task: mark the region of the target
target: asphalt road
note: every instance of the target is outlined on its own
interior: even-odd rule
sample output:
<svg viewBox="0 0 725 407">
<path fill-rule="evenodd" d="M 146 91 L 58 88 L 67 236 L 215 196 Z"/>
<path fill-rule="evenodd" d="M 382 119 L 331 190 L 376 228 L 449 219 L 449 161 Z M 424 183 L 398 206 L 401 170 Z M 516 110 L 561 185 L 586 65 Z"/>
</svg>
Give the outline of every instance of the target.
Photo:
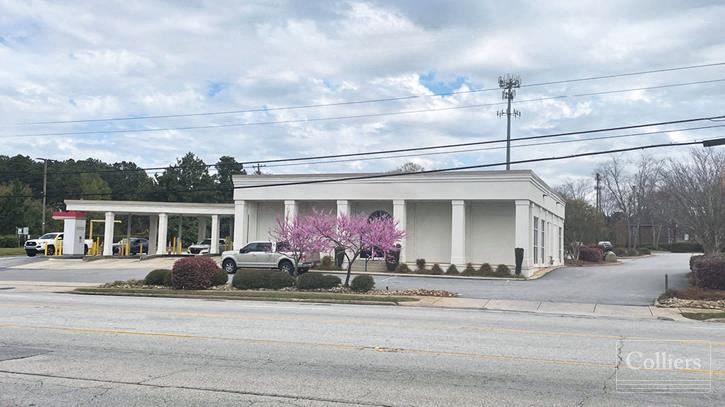
<svg viewBox="0 0 725 407">
<path fill-rule="evenodd" d="M 528 406 L 654 405 L 725 406 L 725 336 L 721 324 L 648 320 L 595 319 L 523 313 L 377 306 L 328 305 L 148 298 L 99 297 L 64 294 L 0 292 L 0 406 L 177 406 L 181 405 L 288 406 Z M 659 350 L 682 357 L 699 358 L 711 349 L 713 362 L 685 372 L 636 371 L 622 362 L 630 353 Z M 684 394 L 681 386 L 672 394 L 626 393 L 622 387 L 624 380 L 686 380 L 704 393 Z"/>
<path fill-rule="evenodd" d="M 443 289 L 459 293 L 461 297 L 495 299 L 634 305 L 651 305 L 664 289 L 664 275 L 669 274 L 671 287 L 683 287 L 687 285 L 686 277 L 690 254 L 677 254 L 664 253 L 654 256 L 625 261 L 622 265 L 561 268 L 538 280 L 528 281 L 509 281 L 454 279 L 435 279 L 423 277 L 411 277 L 375 276 L 378 288 L 400 289 L 409 288 Z M 0 257 L 0 281 L 40 281 L 101 283 L 117 280 L 142 279 L 151 268 L 81 269 L 76 270 L 58 267 L 48 261 L 48 268 L 36 269 L 22 269 L 23 265 L 45 260 L 41 258 L 13 257 Z"/>
</svg>

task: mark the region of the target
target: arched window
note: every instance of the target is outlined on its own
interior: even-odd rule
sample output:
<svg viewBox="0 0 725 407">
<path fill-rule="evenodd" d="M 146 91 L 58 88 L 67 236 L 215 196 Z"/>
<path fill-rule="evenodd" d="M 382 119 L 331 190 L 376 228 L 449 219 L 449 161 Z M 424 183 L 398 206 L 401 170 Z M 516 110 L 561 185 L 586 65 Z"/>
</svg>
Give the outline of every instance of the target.
<svg viewBox="0 0 725 407">
<path fill-rule="evenodd" d="M 385 254 L 384 251 L 377 247 L 372 248 L 364 249 L 361 253 L 360 257 L 364 259 L 384 258 Z M 368 220 L 370 222 L 374 220 L 383 219 L 390 219 L 393 217 L 387 211 L 383 210 L 376 210 L 369 215 Z"/>
<path fill-rule="evenodd" d="M 369 216 L 368 220 L 370 221 L 378 219 L 389 219 L 393 217 L 386 211 L 384 210 L 377 210 L 373 212 Z"/>
</svg>

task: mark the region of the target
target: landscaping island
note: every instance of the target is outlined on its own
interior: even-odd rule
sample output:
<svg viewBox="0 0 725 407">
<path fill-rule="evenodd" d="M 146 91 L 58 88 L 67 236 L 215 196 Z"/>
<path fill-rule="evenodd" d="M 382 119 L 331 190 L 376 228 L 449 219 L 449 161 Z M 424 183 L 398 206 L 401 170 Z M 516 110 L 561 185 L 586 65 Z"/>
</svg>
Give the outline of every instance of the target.
<svg viewBox="0 0 725 407">
<path fill-rule="evenodd" d="M 418 301 L 418 296 L 432 296 L 453 297 L 457 294 L 442 290 L 411 289 L 398 291 L 374 290 L 374 277 L 367 275 L 359 275 L 352 279 L 349 287 L 342 287 L 340 277 L 316 273 L 308 273 L 297 276 L 292 276 L 285 272 L 265 269 L 241 269 L 235 273 L 230 285 L 228 281 L 228 274 L 223 270 L 209 257 L 190 257 L 177 260 L 171 270 L 160 269 L 151 271 L 144 280 L 117 281 L 90 288 L 78 288 L 72 292 L 78 294 L 124 296 L 222 299 L 229 300 L 256 300 L 335 303 L 394 305 L 406 301 Z"/>
<path fill-rule="evenodd" d="M 657 305 L 661 307 L 679 308 L 684 316 L 696 320 L 725 319 L 725 255 L 698 255 L 690 257 L 690 272 L 688 276 L 690 287 L 682 289 L 669 289 L 658 298 Z"/>
</svg>

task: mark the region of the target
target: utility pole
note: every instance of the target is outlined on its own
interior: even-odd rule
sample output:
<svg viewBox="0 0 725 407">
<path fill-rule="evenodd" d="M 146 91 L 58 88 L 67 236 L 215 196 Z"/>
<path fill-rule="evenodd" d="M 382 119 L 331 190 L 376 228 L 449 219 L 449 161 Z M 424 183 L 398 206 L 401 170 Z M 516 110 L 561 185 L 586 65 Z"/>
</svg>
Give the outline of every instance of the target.
<svg viewBox="0 0 725 407">
<path fill-rule="evenodd" d="M 597 213 L 601 213 L 601 187 L 600 183 L 601 181 L 601 177 L 600 173 L 597 172 L 595 177 L 596 181 L 596 185 L 595 189 L 596 193 L 596 207 Z"/>
<path fill-rule="evenodd" d="M 46 228 L 46 206 L 47 184 L 47 168 L 48 158 L 35 158 L 39 160 L 43 160 L 44 163 L 43 178 L 42 205 L 42 223 L 41 227 L 42 231 L 41 235 L 45 234 Z"/>
<path fill-rule="evenodd" d="M 502 87 L 502 98 L 507 101 L 507 108 L 505 111 L 501 110 L 497 112 L 497 116 L 500 117 L 505 115 L 507 119 L 507 131 L 506 154 L 506 170 L 510 170 L 511 126 L 511 116 L 520 117 L 521 113 L 516 110 L 511 108 L 511 104 L 516 92 L 515 89 L 520 87 L 521 82 L 519 77 L 506 74 L 506 76 L 499 76 L 498 80 L 500 89 Z"/>
</svg>

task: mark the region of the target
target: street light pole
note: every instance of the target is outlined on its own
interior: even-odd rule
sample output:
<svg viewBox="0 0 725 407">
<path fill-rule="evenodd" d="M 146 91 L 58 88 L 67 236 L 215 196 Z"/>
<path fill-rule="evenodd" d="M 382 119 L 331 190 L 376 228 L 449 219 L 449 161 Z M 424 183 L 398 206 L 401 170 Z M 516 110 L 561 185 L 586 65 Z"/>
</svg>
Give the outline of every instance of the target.
<svg viewBox="0 0 725 407">
<path fill-rule="evenodd" d="M 42 204 L 42 226 L 41 224 L 42 233 L 40 234 L 45 234 L 46 228 L 46 207 L 47 199 L 46 201 L 47 189 L 47 168 L 48 158 L 36 158 L 39 160 L 43 160 L 44 164 L 43 175 L 43 181 Z"/>
</svg>

